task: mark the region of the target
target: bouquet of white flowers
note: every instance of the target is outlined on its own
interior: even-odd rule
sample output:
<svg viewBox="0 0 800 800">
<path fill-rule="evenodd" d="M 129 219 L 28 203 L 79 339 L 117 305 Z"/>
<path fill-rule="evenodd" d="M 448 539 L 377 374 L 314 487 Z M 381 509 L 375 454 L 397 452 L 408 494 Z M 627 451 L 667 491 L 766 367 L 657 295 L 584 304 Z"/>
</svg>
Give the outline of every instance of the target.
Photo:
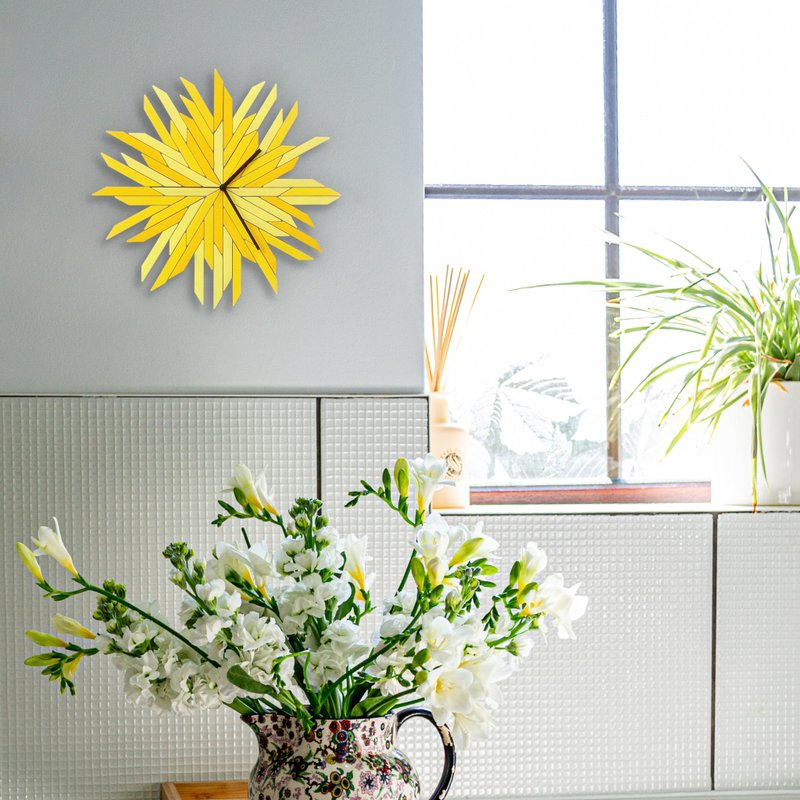
<svg viewBox="0 0 800 800">
<path fill-rule="evenodd" d="M 532 631 L 545 632 L 550 621 L 561 638 L 574 638 L 572 623 L 584 613 L 587 601 L 557 573 L 538 581 L 548 557 L 533 543 L 527 544 L 501 583 L 491 557 L 499 545 L 478 526 L 454 525 L 427 511 L 433 492 L 444 483 L 444 463 L 429 455 L 419 460 L 398 459 L 392 475 L 387 468 L 377 488 L 365 481 L 351 495 L 348 507 L 371 495 L 386 504 L 413 529 L 410 557 L 397 589 L 384 603 L 371 640 L 367 641 L 365 620 L 375 609 L 370 592 L 374 577 L 367 572 L 368 537 L 343 536 L 330 526 L 319 499 L 298 498 L 283 517 L 262 473 L 255 478 L 247 466 L 237 466 L 227 488 L 233 501 L 219 500 L 222 511 L 212 524 L 253 522 L 275 527 L 279 541 L 274 549 L 241 526 L 242 547 L 220 541 L 207 561 L 199 560 L 185 542 L 171 543 L 163 553 L 172 566 L 171 581 L 184 592 L 179 630 L 162 619 L 152 604 L 132 603 L 124 586 L 111 579 L 95 586 L 77 570 L 57 528 L 40 527 L 34 551 L 18 542 L 17 552 L 46 597 L 58 602 L 89 592 L 99 596 L 94 618 L 104 627 L 99 635 L 77 621 L 56 613 L 52 620 L 57 635 L 27 630 L 28 638 L 49 650 L 25 660 L 74 695 L 77 665 L 86 657 L 108 653 L 125 675 L 125 696 L 135 703 L 178 712 L 224 704 L 244 715 L 281 712 L 310 727 L 312 720 L 380 717 L 402 707 L 425 702 L 439 725 L 451 725 L 456 741 L 465 744 L 471 734 L 485 732 L 497 702 L 497 684 L 511 673 L 514 660 L 528 655 Z M 76 589 L 55 588 L 44 576 L 36 557 L 51 556 L 72 575 Z M 66 641 L 62 636 L 92 640 L 91 646 Z M 416 501 L 411 511 L 408 496 L 413 486 Z"/>
</svg>

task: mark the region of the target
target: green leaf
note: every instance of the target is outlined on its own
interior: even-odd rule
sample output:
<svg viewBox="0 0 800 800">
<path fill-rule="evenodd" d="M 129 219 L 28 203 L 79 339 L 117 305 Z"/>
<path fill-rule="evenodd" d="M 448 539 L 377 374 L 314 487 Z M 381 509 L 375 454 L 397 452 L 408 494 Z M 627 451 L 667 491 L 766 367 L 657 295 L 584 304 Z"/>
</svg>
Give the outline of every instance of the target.
<svg viewBox="0 0 800 800">
<path fill-rule="evenodd" d="M 249 675 L 245 671 L 241 666 L 235 665 L 228 670 L 227 677 L 232 684 L 245 691 L 252 694 L 273 694 L 273 688 L 254 679 Z"/>
<path fill-rule="evenodd" d="M 800 381 L 800 353 L 795 357 L 791 365 L 787 369 L 784 375 L 784 379 L 788 381 Z"/>
</svg>

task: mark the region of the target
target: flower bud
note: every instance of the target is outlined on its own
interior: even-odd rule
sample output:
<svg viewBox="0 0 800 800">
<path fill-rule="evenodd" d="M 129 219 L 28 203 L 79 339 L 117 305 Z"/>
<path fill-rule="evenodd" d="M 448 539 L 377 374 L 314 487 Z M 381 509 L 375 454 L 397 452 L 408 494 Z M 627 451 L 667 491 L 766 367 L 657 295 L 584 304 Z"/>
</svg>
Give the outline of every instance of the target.
<svg viewBox="0 0 800 800">
<path fill-rule="evenodd" d="M 401 457 L 396 461 L 394 469 L 394 477 L 398 492 L 401 497 L 407 497 L 409 488 L 409 476 L 410 468 L 407 459 Z"/>
<path fill-rule="evenodd" d="M 29 639 L 39 646 L 48 647 L 67 647 L 67 642 L 59 638 L 48 633 L 32 630 L 28 630 L 24 633 Z"/>
<path fill-rule="evenodd" d="M 29 572 L 39 581 L 43 581 L 43 575 L 33 552 L 21 542 L 16 542 L 16 548 L 19 559 Z"/>
<path fill-rule="evenodd" d="M 76 620 L 57 613 L 51 619 L 52 624 L 57 632 L 67 635 L 76 636 L 88 639 L 95 639 L 97 635 Z"/>
</svg>

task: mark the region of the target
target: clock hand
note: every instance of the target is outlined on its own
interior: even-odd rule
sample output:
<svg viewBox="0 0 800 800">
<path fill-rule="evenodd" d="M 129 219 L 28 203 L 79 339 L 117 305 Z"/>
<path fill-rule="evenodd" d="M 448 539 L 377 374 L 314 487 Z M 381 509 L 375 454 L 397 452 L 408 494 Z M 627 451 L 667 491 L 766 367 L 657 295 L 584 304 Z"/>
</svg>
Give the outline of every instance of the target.
<svg viewBox="0 0 800 800">
<path fill-rule="evenodd" d="M 255 247 L 260 251 L 261 249 L 250 228 L 237 208 L 228 192 L 226 187 L 221 186 L 220 189 L 231 205 L 238 218 L 244 227 Z"/>
<path fill-rule="evenodd" d="M 261 149 L 256 149 L 254 153 L 234 172 L 234 174 L 221 184 L 219 188 L 224 192 L 226 191 L 231 182 L 235 180 L 257 156 L 261 154 Z"/>
</svg>

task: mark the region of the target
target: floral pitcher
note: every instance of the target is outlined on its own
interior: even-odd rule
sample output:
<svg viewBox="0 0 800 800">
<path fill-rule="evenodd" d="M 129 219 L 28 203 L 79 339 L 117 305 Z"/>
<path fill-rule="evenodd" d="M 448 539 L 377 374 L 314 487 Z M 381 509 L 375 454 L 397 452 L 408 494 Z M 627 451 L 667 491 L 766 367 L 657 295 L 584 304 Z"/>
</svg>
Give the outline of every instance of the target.
<svg viewBox="0 0 800 800">
<path fill-rule="evenodd" d="M 419 778 L 406 756 L 395 748 L 396 734 L 404 722 L 413 717 L 424 717 L 436 726 L 443 743 L 445 763 L 443 774 L 430 800 L 444 800 L 454 777 L 456 754 L 447 726 L 437 726 L 430 711 L 422 708 L 408 708 L 384 717 L 335 720 L 315 720 L 310 731 L 306 732 L 297 718 L 275 713 L 242 716 L 242 720 L 255 731 L 259 745 L 258 758 L 249 778 L 249 800 L 320 800 L 344 798 L 351 800 L 419 800 L 420 790 Z"/>
</svg>

